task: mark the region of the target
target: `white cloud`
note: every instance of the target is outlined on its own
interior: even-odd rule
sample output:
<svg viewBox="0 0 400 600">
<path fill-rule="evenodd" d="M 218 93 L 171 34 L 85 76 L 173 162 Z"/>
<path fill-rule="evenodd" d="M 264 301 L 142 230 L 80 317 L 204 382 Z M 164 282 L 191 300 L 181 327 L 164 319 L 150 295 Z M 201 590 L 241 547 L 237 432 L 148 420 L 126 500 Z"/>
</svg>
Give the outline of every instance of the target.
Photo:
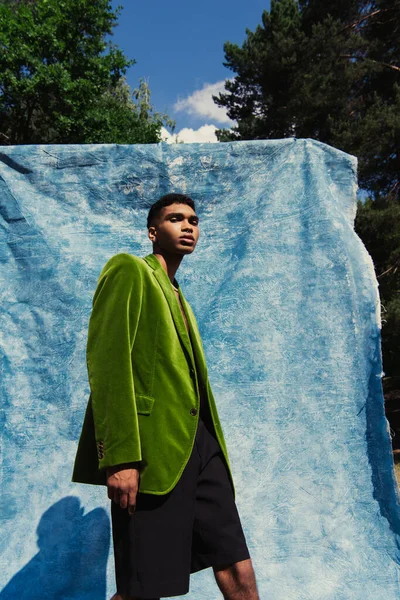
<svg viewBox="0 0 400 600">
<path fill-rule="evenodd" d="M 220 123 L 233 124 L 234 122 L 227 116 L 225 107 L 220 107 L 213 101 L 212 96 L 226 91 L 224 87 L 225 81 L 223 80 L 212 84 L 204 84 L 203 88 L 194 92 L 186 98 L 180 99 L 175 103 L 174 108 L 175 111 L 183 111 L 191 115 L 209 118 Z"/>
<path fill-rule="evenodd" d="M 178 142 L 195 143 L 215 143 L 219 142 L 214 132 L 218 129 L 214 124 L 208 125 L 208 124 L 202 126 L 196 130 L 189 128 L 183 128 L 176 134 L 170 134 L 163 126 L 161 132 L 162 141 L 165 141 L 170 144 Z"/>
</svg>

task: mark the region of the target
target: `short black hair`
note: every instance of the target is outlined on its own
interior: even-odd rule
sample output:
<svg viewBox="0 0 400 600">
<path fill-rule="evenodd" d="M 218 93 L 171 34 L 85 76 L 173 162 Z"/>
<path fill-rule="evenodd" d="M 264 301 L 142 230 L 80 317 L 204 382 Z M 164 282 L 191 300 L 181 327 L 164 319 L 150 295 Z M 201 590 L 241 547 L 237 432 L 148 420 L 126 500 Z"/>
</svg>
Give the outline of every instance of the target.
<svg viewBox="0 0 400 600">
<path fill-rule="evenodd" d="M 169 193 L 159 198 L 150 208 L 147 219 L 147 228 L 153 225 L 154 218 L 157 218 L 161 211 L 164 207 L 174 203 L 185 204 L 189 205 L 195 212 L 195 202 L 188 196 L 183 194 L 175 193 Z"/>
</svg>

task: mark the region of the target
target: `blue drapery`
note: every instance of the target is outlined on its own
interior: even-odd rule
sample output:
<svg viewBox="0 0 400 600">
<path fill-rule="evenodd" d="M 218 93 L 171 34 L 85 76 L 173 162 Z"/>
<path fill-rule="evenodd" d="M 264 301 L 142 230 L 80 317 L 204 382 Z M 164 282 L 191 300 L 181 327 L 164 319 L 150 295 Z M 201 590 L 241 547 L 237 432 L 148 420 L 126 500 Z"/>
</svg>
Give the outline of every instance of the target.
<svg viewBox="0 0 400 600">
<path fill-rule="evenodd" d="M 176 277 L 196 315 L 203 339 L 211 383 L 226 439 L 237 490 L 237 504 L 256 573 L 261 598 L 277 600 L 394 600 L 399 598 L 399 495 L 395 482 L 389 430 L 383 406 L 379 291 L 372 260 L 353 228 L 356 209 L 356 158 L 313 140 L 278 140 L 208 144 L 17 146 L 0 148 L 1 259 L 2 443 L 1 577 L 0 598 L 102 600 L 115 593 L 107 488 L 70 483 L 71 472 L 89 389 L 84 355 L 92 298 L 101 268 L 112 255 L 123 251 L 143 257 L 153 251 L 145 229 L 148 207 L 163 194 L 173 191 L 191 195 L 200 219 L 200 238 L 194 254 L 184 258 Z M 220 595 L 210 569 L 193 575 L 188 599 L 209 600 Z"/>
</svg>

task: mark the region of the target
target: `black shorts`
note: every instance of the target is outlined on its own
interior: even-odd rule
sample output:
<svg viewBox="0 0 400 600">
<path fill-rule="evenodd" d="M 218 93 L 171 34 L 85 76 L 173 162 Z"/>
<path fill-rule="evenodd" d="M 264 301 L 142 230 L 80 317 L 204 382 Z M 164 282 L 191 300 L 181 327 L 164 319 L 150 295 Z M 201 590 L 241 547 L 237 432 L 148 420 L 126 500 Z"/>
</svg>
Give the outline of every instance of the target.
<svg viewBox="0 0 400 600">
<path fill-rule="evenodd" d="M 250 558 L 248 549 L 236 505 L 224 457 L 215 436 L 213 427 L 207 424 L 200 418 L 192 453 L 180 479 L 172 491 L 164 495 L 142 494 L 138 492 L 136 500 L 136 509 L 133 515 L 111 500 L 111 510 L 117 592 L 146 599 L 183 595 L 189 592 L 190 574 L 209 567 L 223 567 Z"/>
</svg>

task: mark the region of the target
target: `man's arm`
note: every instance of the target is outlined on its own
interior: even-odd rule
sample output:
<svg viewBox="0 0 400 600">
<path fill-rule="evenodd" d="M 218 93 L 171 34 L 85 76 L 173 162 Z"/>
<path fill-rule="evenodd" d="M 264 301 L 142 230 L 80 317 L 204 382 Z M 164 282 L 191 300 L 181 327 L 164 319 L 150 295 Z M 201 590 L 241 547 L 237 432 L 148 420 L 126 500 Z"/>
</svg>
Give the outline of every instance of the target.
<svg viewBox="0 0 400 600">
<path fill-rule="evenodd" d="M 133 504 L 132 492 L 137 491 L 138 475 L 137 463 L 142 458 L 132 370 L 131 353 L 136 333 L 142 302 L 142 273 L 133 259 L 128 254 L 120 254 L 111 258 L 104 267 L 100 275 L 92 304 L 92 311 L 89 322 L 88 339 L 86 352 L 88 373 L 91 391 L 93 414 L 99 463 L 99 469 L 107 468 L 108 497 L 120 503 L 122 508 Z"/>
</svg>

